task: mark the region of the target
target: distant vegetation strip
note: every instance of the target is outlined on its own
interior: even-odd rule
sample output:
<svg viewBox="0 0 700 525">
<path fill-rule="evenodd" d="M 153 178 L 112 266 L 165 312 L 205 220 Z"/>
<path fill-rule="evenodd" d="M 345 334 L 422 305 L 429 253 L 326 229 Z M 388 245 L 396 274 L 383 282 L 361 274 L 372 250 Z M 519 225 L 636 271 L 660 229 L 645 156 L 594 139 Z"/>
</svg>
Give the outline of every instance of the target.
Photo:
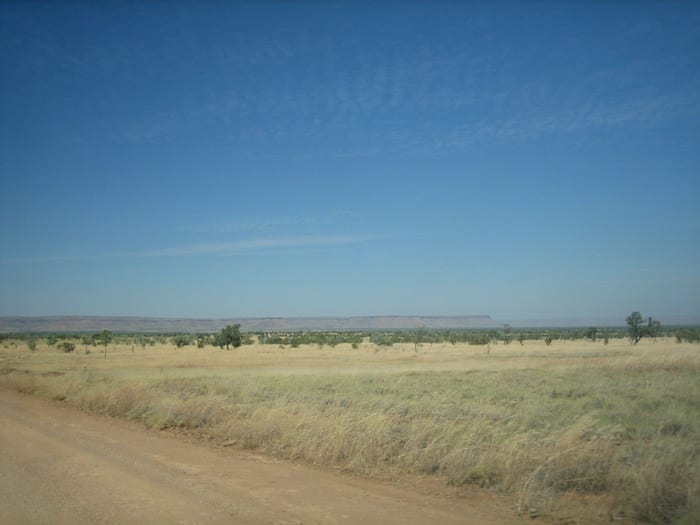
<svg viewBox="0 0 700 525">
<path fill-rule="evenodd" d="M 48 345 L 69 352 L 82 346 L 87 354 L 91 347 L 104 346 L 105 342 L 140 348 L 171 343 L 178 348 L 189 346 L 201 348 L 212 346 L 222 348 L 228 344 L 235 348 L 242 345 L 263 344 L 295 348 L 305 345 L 315 345 L 319 347 L 334 347 L 341 344 L 349 344 L 356 348 L 364 341 L 378 347 L 390 347 L 396 344 L 412 344 L 415 351 L 427 344 L 449 343 L 453 345 L 463 344 L 489 346 L 496 343 L 522 345 L 527 341 L 542 341 L 548 346 L 557 341 L 569 341 L 586 340 L 607 344 L 611 339 L 627 338 L 636 343 L 643 337 L 656 338 L 674 338 L 677 343 L 700 343 L 700 327 L 665 327 L 658 325 L 635 328 L 631 327 L 601 328 L 554 328 L 514 329 L 506 325 L 500 329 L 446 330 L 431 330 L 424 328 L 413 330 L 355 331 L 276 331 L 242 332 L 239 325 L 228 325 L 217 332 L 207 333 L 113 333 L 105 330 L 98 332 L 73 332 L 0 334 L 0 340 L 14 340 L 25 341 L 28 347 L 33 350 L 38 339 L 46 341 Z"/>
<path fill-rule="evenodd" d="M 644 338 L 674 337 L 678 343 L 700 343 L 700 327 L 678 326 L 662 326 L 659 321 L 651 317 L 645 318 L 638 312 L 633 312 L 625 319 L 627 327 L 549 328 L 514 328 L 507 323 L 498 329 L 431 329 L 424 325 L 411 330 L 283 330 L 245 331 L 240 324 L 228 324 L 216 332 L 194 332 L 132 333 L 126 332 L 114 334 L 111 330 L 103 329 L 97 332 L 83 331 L 57 331 L 50 333 L 19 331 L 15 333 L 0 333 L 0 339 L 13 339 L 25 340 L 30 350 L 35 349 L 37 337 L 45 337 L 50 347 L 62 341 L 59 346 L 66 352 L 72 352 L 79 343 L 86 347 L 104 345 L 106 354 L 107 345 L 116 337 L 116 342 L 144 348 L 149 345 L 172 343 L 179 348 L 195 344 L 198 348 L 214 346 L 227 349 L 255 343 L 297 347 L 301 345 L 335 346 L 344 343 L 350 343 L 355 349 L 361 343 L 366 341 L 380 347 L 403 343 L 412 343 L 416 352 L 424 344 L 442 343 L 478 345 L 488 346 L 499 342 L 507 345 L 515 341 L 523 345 L 525 341 L 543 340 L 548 346 L 557 340 L 580 340 L 601 341 L 607 345 L 610 339 L 628 337 L 634 345 Z"/>
</svg>

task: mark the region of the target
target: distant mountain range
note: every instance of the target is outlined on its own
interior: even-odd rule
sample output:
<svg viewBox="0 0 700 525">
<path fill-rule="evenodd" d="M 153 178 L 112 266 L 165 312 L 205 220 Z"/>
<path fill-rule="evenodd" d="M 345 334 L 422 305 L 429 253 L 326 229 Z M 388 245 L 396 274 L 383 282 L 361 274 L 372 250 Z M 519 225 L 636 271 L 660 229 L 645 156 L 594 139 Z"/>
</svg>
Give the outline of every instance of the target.
<svg viewBox="0 0 700 525">
<path fill-rule="evenodd" d="M 0 317 L 0 333 L 52 333 L 69 332 L 73 333 L 109 330 L 114 332 L 157 333 L 209 333 L 218 331 L 227 324 L 240 324 L 242 331 L 250 332 L 273 331 L 362 331 L 389 330 L 409 330 L 423 327 L 429 329 L 476 329 L 501 328 L 506 324 L 521 328 L 566 327 L 599 327 L 624 326 L 624 319 L 598 318 L 518 319 L 494 319 L 488 315 L 469 315 L 465 316 L 370 316 L 348 317 L 284 317 L 207 319 L 183 318 L 81 316 Z M 700 316 L 676 316 L 659 319 L 663 325 L 700 325 Z"/>
<path fill-rule="evenodd" d="M 242 331 L 358 331 L 385 330 L 405 330 L 423 327 L 433 329 L 455 329 L 484 328 L 500 326 L 487 315 L 473 316 L 376 316 L 354 317 L 289 317 L 204 319 L 180 318 L 69 316 L 25 317 L 0 317 L 0 333 L 42 333 L 65 332 L 91 332 L 105 330 L 117 332 L 157 333 L 185 332 L 190 333 L 219 331 L 223 327 L 229 324 L 240 324 Z"/>
</svg>

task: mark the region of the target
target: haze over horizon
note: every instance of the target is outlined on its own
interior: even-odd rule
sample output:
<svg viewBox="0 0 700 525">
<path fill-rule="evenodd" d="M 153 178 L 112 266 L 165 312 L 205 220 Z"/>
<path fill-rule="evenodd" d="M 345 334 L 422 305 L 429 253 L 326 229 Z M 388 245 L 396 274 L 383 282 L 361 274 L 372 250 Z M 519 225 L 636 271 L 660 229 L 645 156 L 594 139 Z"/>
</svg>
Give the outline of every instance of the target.
<svg viewBox="0 0 700 525">
<path fill-rule="evenodd" d="M 263 3 L 255 5 L 181 1 L 170 4 L 5 3 L 0 6 L 0 195 L 0 316 L 84 315 L 198 318 L 488 314 L 496 319 L 623 318 L 635 309 L 653 317 L 700 316 L 700 11 L 698 3 L 459 3 Z"/>
</svg>

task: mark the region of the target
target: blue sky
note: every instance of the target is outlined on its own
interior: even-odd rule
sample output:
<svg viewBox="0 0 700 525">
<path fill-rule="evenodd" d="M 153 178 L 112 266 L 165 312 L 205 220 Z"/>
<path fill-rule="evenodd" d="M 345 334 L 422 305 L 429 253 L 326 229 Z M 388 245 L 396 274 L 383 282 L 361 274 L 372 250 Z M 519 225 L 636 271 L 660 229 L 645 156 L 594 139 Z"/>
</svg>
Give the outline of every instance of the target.
<svg viewBox="0 0 700 525">
<path fill-rule="evenodd" d="M 505 2 L 267 3 L 191 2 L 57 3 L 19 2 L 0 5 L 0 315 L 106 315 L 224 317 L 419 314 L 489 314 L 496 318 L 623 317 L 633 310 L 658 317 L 700 314 L 700 5 L 689 2 Z"/>
</svg>

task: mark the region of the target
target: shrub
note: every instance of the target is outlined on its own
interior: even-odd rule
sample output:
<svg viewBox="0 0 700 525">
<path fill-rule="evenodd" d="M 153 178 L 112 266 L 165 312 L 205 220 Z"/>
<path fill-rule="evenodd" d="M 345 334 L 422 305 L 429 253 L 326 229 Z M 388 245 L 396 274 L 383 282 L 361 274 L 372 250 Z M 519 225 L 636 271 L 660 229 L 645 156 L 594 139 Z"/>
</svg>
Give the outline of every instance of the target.
<svg viewBox="0 0 700 525">
<path fill-rule="evenodd" d="M 172 338 L 172 341 L 178 349 L 188 345 L 192 344 L 192 339 L 189 335 L 185 334 L 178 334 Z"/>
<path fill-rule="evenodd" d="M 75 344 L 69 341 L 63 341 L 58 345 L 58 349 L 64 351 L 62 352 L 68 353 L 73 352 L 75 349 Z"/>
</svg>

